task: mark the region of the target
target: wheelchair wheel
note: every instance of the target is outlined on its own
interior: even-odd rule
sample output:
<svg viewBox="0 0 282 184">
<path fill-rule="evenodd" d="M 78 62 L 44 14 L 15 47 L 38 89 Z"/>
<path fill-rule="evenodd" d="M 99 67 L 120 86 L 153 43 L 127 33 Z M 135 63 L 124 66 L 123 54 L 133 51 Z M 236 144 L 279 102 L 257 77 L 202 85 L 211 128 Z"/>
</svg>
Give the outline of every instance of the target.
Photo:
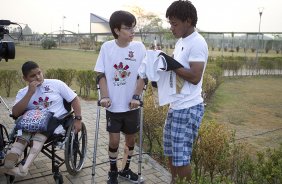
<svg viewBox="0 0 282 184">
<path fill-rule="evenodd" d="M 1 140 L 3 143 L 4 144 L 8 143 L 10 138 L 7 130 L 5 126 L 1 124 L 0 125 L 0 132 Z"/>
<path fill-rule="evenodd" d="M 6 127 L 4 125 L 0 124 L 0 165 L 1 167 L 4 163 L 4 160 L 5 154 L 7 150 L 5 149 L 7 149 L 7 145 L 8 145 L 10 141 L 8 133 Z"/>
<path fill-rule="evenodd" d="M 85 158 L 86 160 L 87 142 L 87 133 L 86 128 L 84 123 L 82 121 L 82 127 L 80 132 L 76 134 L 74 133 L 73 122 L 72 124 L 68 129 L 66 134 L 66 138 L 67 140 L 65 144 L 65 163 L 68 173 L 72 175 L 76 175 L 82 168 L 84 164 Z"/>
</svg>

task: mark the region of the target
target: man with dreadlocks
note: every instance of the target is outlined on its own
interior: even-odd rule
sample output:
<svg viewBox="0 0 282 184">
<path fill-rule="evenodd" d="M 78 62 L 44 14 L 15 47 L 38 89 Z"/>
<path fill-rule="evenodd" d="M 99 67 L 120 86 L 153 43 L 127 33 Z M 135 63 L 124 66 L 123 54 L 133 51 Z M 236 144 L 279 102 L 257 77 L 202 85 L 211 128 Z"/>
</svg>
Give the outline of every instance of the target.
<svg viewBox="0 0 282 184">
<path fill-rule="evenodd" d="M 181 92 L 186 95 L 179 96 L 178 100 L 171 102 L 169 108 L 164 128 L 164 135 L 163 139 L 164 145 L 164 153 L 168 158 L 170 171 L 172 175 L 172 179 L 171 183 L 175 183 L 177 178 L 181 180 L 191 180 L 192 171 L 190 163 L 191 159 L 193 143 L 198 133 L 204 112 L 204 108 L 203 99 L 201 95 L 202 89 L 203 75 L 206 67 L 208 56 L 208 49 L 206 41 L 196 30 L 197 16 L 197 10 L 191 2 L 186 0 L 176 0 L 168 8 L 166 12 L 166 17 L 169 21 L 173 35 L 178 39 L 174 49 L 172 58 L 184 66 L 173 70 L 180 79 L 181 77 L 184 82 Z"/>
</svg>

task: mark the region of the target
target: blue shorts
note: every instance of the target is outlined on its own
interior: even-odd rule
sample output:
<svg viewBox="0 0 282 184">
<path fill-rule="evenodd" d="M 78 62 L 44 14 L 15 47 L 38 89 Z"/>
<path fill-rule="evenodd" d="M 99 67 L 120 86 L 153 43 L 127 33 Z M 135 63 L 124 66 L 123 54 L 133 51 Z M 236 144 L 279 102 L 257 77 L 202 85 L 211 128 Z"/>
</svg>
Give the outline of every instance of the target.
<svg viewBox="0 0 282 184">
<path fill-rule="evenodd" d="M 164 128 L 163 136 L 164 150 L 164 155 L 172 158 L 172 162 L 173 166 L 183 166 L 190 165 L 190 163 L 192 152 L 193 143 L 196 138 L 198 134 L 198 130 L 200 126 L 204 112 L 204 107 L 203 102 L 199 104 L 194 106 L 186 109 L 177 110 L 169 109 L 166 120 Z"/>
</svg>

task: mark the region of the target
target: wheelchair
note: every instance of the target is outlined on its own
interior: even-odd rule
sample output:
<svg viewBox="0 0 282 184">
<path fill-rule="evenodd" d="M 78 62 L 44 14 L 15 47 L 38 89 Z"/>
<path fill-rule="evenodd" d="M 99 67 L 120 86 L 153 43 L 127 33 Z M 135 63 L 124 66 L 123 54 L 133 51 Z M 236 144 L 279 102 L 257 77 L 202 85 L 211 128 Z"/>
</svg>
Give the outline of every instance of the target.
<svg viewBox="0 0 282 184">
<path fill-rule="evenodd" d="M 68 113 L 62 117 L 59 118 L 61 123 L 65 130 L 65 134 L 54 134 L 46 140 L 41 150 L 44 155 L 51 159 L 51 163 L 53 176 L 56 184 L 63 184 L 63 177 L 60 171 L 60 167 L 64 164 L 69 174 L 75 176 L 80 172 L 83 167 L 86 158 L 87 144 L 87 132 L 85 124 L 82 121 L 82 127 L 80 132 L 75 133 L 73 123 L 74 119 L 73 112 L 71 108 L 70 103 L 64 101 L 64 105 Z M 15 141 L 16 132 L 14 127 L 9 135 L 7 129 L 4 125 L 0 124 L 0 153 L 3 153 L 5 155 Z M 24 163 L 26 157 L 28 152 L 29 145 L 25 150 L 23 155 L 18 164 Z M 15 177 L 10 175 L 4 174 L 6 175 L 7 183 L 14 183 Z M 64 158 L 58 154 L 57 155 L 57 151 L 61 150 L 64 149 Z M 7 105 L 4 101 L 0 95 L 0 103 L 2 102 L 6 107 L 10 111 Z M 0 165 L 4 164 L 3 160 L 1 160 Z M 11 112 L 10 113 L 10 117 L 12 117 Z"/>
</svg>

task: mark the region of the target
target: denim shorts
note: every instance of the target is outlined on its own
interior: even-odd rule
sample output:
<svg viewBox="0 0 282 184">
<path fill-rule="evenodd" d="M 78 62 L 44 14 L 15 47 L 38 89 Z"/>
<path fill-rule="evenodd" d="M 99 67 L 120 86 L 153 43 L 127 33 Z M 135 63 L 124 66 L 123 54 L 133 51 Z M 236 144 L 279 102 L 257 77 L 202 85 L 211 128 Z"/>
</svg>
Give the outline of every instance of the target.
<svg viewBox="0 0 282 184">
<path fill-rule="evenodd" d="M 173 166 L 183 166 L 190 165 L 190 163 L 192 152 L 193 143 L 196 138 L 198 134 L 198 130 L 200 126 L 203 117 L 204 111 L 204 107 L 203 103 L 199 104 L 186 109 L 177 110 L 169 109 L 165 123 L 163 135 L 164 155 L 172 158 L 172 162 Z"/>
</svg>

